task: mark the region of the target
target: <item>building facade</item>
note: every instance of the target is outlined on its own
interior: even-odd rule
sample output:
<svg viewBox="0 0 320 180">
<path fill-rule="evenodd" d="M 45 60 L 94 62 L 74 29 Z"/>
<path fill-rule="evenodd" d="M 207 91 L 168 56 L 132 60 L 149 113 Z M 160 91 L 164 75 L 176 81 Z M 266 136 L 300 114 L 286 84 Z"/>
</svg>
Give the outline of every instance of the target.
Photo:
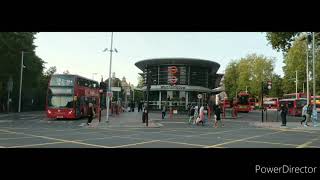
<svg viewBox="0 0 320 180">
<path fill-rule="evenodd" d="M 199 59 L 183 58 L 161 58 L 157 59 L 150 59 L 142 60 L 134 64 L 143 72 L 139 74 L 144 77 L 148 71 L 150 72 L 151 82 L 151 86 L 149 96 L 150 109 L 160 109 L 164 105 L 180 110 L 186 110 L 188 105 L 192 104 L 196 104 L 200 105 L 210 103 L 210 97 L 217 93 L 212 90 L 219 86 L 222 75 L 216 73 L 221 65 L 213 61 Z M 142 89 L 146 94 L 147 87 L 145 85 Z"/>
</svg>

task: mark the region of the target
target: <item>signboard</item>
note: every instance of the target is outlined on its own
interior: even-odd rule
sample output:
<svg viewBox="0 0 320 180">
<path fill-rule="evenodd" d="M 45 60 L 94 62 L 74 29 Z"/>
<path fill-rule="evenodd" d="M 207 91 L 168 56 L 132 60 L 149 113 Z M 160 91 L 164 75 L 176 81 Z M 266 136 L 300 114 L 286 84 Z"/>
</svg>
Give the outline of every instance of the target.
<svg viewBox="0 0 320 180">
<path fill-rule="evenodd" d="M 198 96 L 198 99 L 201 99 L 202 98 L 202 94 L 198 94 L 197 98 Z"/>
<path fill-rule="evenodd" d="M 176 66 L 169 66 L 168 69 L 168 83 L 172 85 L 175 85 L 177 83 L 178 79 L 177 77 L 178 69 Z"/>
<path fill-rule="evenodd" d="M 121 87 L 111 87 L 111 90 L 116 92 L 120 92 L 121 91 Z"/>
<path fill-rule="evenodd" d="M 167 89 L 167 90 L 171 89 L 184 90 L 187 88 L 183 86 L 171 86 L 167 85 L 166 87 L 165 85 L 160 87 L 162 89 Z"/>
</svg>

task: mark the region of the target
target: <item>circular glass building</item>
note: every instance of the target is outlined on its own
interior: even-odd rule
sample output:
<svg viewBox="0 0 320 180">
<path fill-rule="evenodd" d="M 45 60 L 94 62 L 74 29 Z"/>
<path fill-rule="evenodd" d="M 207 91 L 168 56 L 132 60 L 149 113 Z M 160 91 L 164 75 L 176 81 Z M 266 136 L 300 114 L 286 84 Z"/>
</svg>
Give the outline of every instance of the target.
<svg viewBox="0 0 320 180">
<path fill-rule="evenodd" d="M 151 80 L 151 86 L 149 94 L 149 105 L 152 110 L 160 109 L 165 104 L 170 107 L 180 110 L 186 110 L 187 106 L 191 104 L 196 104 L 200 105 L 210 103 L 210 96 L 216 93 L 212 90 L 219 86 L 220 81 L 222 77 L 222 74 L 217 74 L 220 64 L 209 60 L 185 58 L 159 58 L 157 59 L 147 59 L 136 62 L 135 65 L 143 72 L 139 74 L 145 78 L 148 70 L 150 74 Z M 145 85 L 142 90 L 146 96 L 147 85 Z"/>
</svg>

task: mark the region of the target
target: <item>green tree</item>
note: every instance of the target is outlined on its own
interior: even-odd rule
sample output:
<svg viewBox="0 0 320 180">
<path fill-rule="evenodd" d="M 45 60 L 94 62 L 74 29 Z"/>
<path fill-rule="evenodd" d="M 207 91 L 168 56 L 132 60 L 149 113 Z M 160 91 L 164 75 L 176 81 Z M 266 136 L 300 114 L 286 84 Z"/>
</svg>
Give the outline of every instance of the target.
<svg viewBox="0 0 320 180">
<path fill-rule="evenodd" d="M 291 42 L 295 40 L 293 39 L 301 32 L 268 32 L 266 35 L 266 37 L 270 44 L 272 45 L 273 49 L 277 49 L 275 50 L 280 51 L 286 52 L 290 49 L 291 45 Z"/>
<path fill-rule="evenodd" d="M 275 50 L 279 51 L 283 50 L 284 54 L 286 54 L 292 46 L 292 44 L 298 37 L 298 39 L 302 37 L 304 40 L 306 37 L 305 33 L 299 32 L 267 32 L 266 37 L 266 38 Z M 316 44 L 317 48 L 319 46 L 320 34 L 319 32 L 316 32 L 315 35 Z"/>
<path fill-rule="evenodd" d="M 272 77 L 274 66 L 274 58 L 269 58 L 262 55 L 261 55 L 252 54 L 247 56 L 247 59 L 249 59 L 251 63 L 252 72 L 251 76 L 252 78 L 250 82 L 251 86 L 250 87 L 250 92 L 253 96 L 261 98 L 261 83 L 266 83 L 267 81 L 272 79 Z"/>
<path fill-rule="evenodd" d="M 236 61 L 231 61 L 227 66 L 225 72 L 224 78 L 224 82 L 225 90 L 227 94 L 229 99 L 233 99 L 235 96 L 237 92 L 238 88 L 238 73 L 239 75 L 238 69 L 239 63 Z"/>
<path fill-rule="evenodd" d="M 284 93 L 283 92 L 283 86 L 282 88 L 283 82 L 282 84 L 283 79 L 279 76 L 281 75 L 273 74 L 272 81 L 272 89 L 270 90 L 269 97 L 282 97 Z"/>
<path fill-rule="evenodd" d="M 36 105 L 35 102 L 38 97 L 35 91 L 39 85 L 42 76 L 44 65 L 44 61 L 35 54 L 35 48 L 34 41 L 36 33 L 34 32 L 0 32 L 0 57 L 1 61 L 0 72 L 1 72 L 0 79 L 0 106 L 0 112 L 4 104 L 7 100 L 6 93 L 7 93 L 6 86 L 9 77 L 13 77 L 13 90 L 11 94 L 12 96 L 12 104 L 14 109 L 17 110 L 18 106 L 19 91 L 20 77 L 20 72 L 22 51 L 29 52 L 29 53 L 24 54 L 24 65 L 27 67 L 23 69 L 22 97 L 22 110 L 28 106 L 32 105 Z"/>
<path fill-rule="evenodd" d="M 295 92 L 296 87 L 295 82 L 296 74 L 295 76 L 295 71 L 298 71 L 298 92 L 306 91 L 306 74 L 307 76 L 306 69 L 306 47 L 307 49 L 306 40 L 307 38 L 305 33 L 297 32 L 271 32 L 266 35 L 267 39 L 274 49 L 278 51 L 282 50 L 284 52 L 285 58 L 284 62 L 285 66 L 283 68 L 284 73 L 283 84 L 283 89 L 284 93 L 290 93 Z M 318 95 L 320 92 L 320 62 L 319 64 L 320 59 L 319 54 L 320 56 L 320 33 L 316 31 L 315 36 L 315 54 L 316 86 L 316 91 Z M 309 60 L 310 80 L 312 80 L 312 49 L 312 42 L 309 41 L 309 50 L 310 48 L 309 56 Z M 309 86 L 310 88 L 310 92 L 312 92 L 312 82 L 310 81 Z M 303 90 L 303 85 L 305 87 Z"/>
<path fill-rule="evenodd" d="M 138 78 L 138 83 L 136 87 L 138 88 L 142 88 L 144 85 L 144 81 L 143 77 L 139 75 Z"/>
<path fill-rule="evenodd" d="M 235 97 L 240 91 L 244 91 L 247 89 L 249 93 L 253 96 L 257 97 L 261 97 L 261 82 L 265 82 L 270 79 L 271 81 L 274 64 L 274 58 L 268 58 L 262 55 L 250 54 L 245 57 L 238 60 L 233 61 L 228 64 L 225 73 L 224 81 L 225 89 L 227 94 L 230 99 Z"/>
<path fill-rule="evenodd" d="M 307 81 L 306 80 L 306 56 L 307 58 L 306 50 L 307 46 L 305 41 L 301 41 L 297 40 L 293 44 L 286 55 L 284 61 L 285 66 L 283 66 L 284 77 L 283 84 L 283 89 L 284 93 L 294 93 L 296 88 L 296 82 L 295 84 L 296 78 L 296 72 L 297 70 L 298 78 L 298 90 L 300 93 L 303 89 L 302 83 Z"/>
</svg>

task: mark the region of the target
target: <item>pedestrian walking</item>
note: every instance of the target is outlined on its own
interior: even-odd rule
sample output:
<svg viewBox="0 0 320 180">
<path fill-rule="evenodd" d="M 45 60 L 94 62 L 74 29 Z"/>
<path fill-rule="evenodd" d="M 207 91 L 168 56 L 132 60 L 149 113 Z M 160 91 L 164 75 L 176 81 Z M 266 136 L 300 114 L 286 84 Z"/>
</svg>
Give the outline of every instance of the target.
<svg viewBox="0 0 320 180">
<path fill-rule="evenodd" d="M 218 122 L 220 122 L 221 126 L 224 127 L 224 125 L 221 119 L 221 115 L 220 117 L 221 113 L 221 111 L 220 106 L 217 106 L 215 109 L 215 115 L 216 117 L 214 127 L 217 128 L 218 126 Z"/>
<path fill-rule="evenodd" d="M 308 106 L 310 105 L 306 104 L 302 109 L 302 114 L 303 120 L 301 122 L 301 126 L 304 121 L 304 126 L 308 126 L 306 119 L 307 119 L 307 114 Z"/>
<path fill-rule="evenodd" d="M 138 105 L 138 112 L 142 111 L 142 108 L 143 104 L 141 100 Z"/>
<path fill-rule="evenodd" d="M 131 103 L 131 112 L 134 112 L 135 104 L 133 100 Z"/>
<path fill-rule="evenodd" d="M 282 125 L 280 126 L 286 126 L 286 118 L 288 111 L 287 107 L 283 104 L 281 104 L 281 108 L 280 109 L 281 113 Z"/>
<path fill-rule="evenodd" d="M 209 106 L 205 106 L 204 109 L 204 124 L 207 124 L 208 123 L 208 119 L 209 109 L 208 111 Z"/>
<path fill-rule="evenodd" d="M 162 119 L 164 119 L 166 115 L 166 106 L 164 104 L 162 107 Z"/>
<path fill-rule="evenodd" d="M 193 124 L 196 124 L 196 121 L 199 116 L 198 107 L 199 106 L 195 106 L 194 113 Z"/>
<path fill-rule="evenodd" d="M 204 108 L 205 107 L 201 106 L 199 112 L 199 117 L 198 117 L 196 122 L 198 126 L 199 123 L 202 123 L 203 126 L 204 122 Z"/>
<path fill-rule="evenodd" d="M 193 122 L 195 111 L 195 107 L 193 106 L 191 106 L 189 112 L 189 118 L 188 122 L 190 125 L 192 121 Z"/>
<path fill-rule="evenodd" d="M 307 108 L 306 119 L 305 127 L 306 126 L 308 126 L 308 124 L 306 123 L 311 122 L 311 118 L 313 110 L 313 108 L 310 102 Z"/>
<path fill-rule="evenodd" d="M 92 121 L 95 114 L 93 106 L 92 102 L 91 104 L 90 102 L 88 107 L 88 111 L 87 115 L 88 113 L 88 118 L 87 125 L 90 125 Z"/>
</svg>

